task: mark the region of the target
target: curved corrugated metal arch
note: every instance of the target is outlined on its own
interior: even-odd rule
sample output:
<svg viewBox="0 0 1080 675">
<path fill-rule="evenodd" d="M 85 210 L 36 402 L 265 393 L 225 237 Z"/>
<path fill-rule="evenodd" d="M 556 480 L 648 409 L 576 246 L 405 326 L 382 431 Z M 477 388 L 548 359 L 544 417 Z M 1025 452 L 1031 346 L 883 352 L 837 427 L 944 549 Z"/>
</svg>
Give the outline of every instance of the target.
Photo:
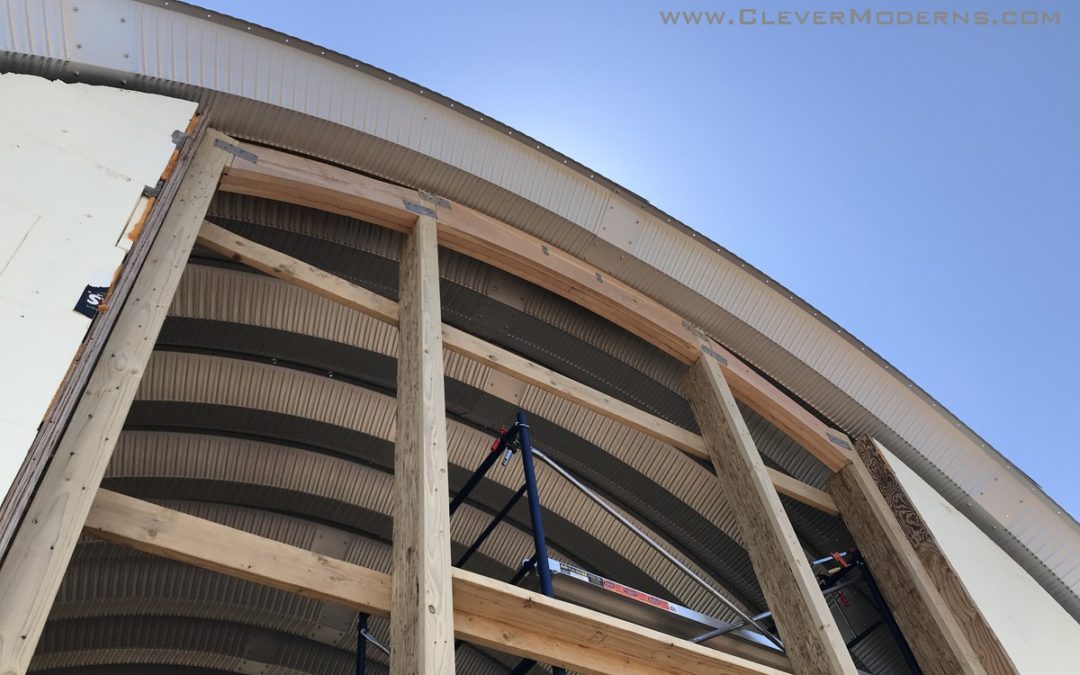
<svg viewBox="0 0 1080 675">
<path fill-rule="evenodd" d="M 145 401 L 171 401 L 220 405 L 241 409 L 258 409 L 334 424 L 386 440 L 393 438 L 394 399 L 328 378 L 257 363 L 193 354 L 156 352 L 144 377 L 137 399 Z M 253 484 L 273 484 L 280 480 L 295 481 L 282 487 L 301 493 L 335 493 L 343 503 L 361 503 L 371 495 L 355 488 L 355 478 L 344 478 L 361 467 L 293 448 L 283 448 L 266 457 L 268 465 L 260 468 L 254 456 L 226 464 L 221 446 L 240 447 L 246 440 L 191 436 L 187 445 L 171 442 L 157 452 L 174 472 L 168 477 L 174 482 L 189 470 L 208 479 L 222 480 L 224 470 L 256 472 L 242 482 Z M 611 519 L 574 489 L 541 468 L 540 479 L 548 512 L 576 525 L 597 542 L 622 552 L 621 572 L 630 578 L 625 581 L 652 591 L 655 583 L 690 604 L 727 616 L 710 598 L 638 541 L 610 527 Z M 109 486 L 120 476 L 141 470 L 128 462 L 145 462 L 153 471 L 151 453 L 129 452 L 132 443 L 162 443 L 182 436 L 127 431 L 121 437 L 105 481 Z M 451 421 L 448 431 L 451 464 L 468 473 L 490 445 L 490 436 Z M 520 486 L 520 476 L 513 471 L 493 472 L 491 478 L 510 492 Z M 293 458 L 322 465 L 299 472 L 284 463 Z M 380 507 L 385 514 L 389 509 L 389 488 L 387 484 Z M 185 464 L 175 458 L 179 452 L 195 453 Z M 279 463 L 281 468 L 269 466 L 269 460 Z M 662 541 L 664 536 L 653 532 L 653 536 Z M 574 559 L 576 552 L 563 549 Z M 210 451 L 211 442 L 219 447 Z M 502 504 L 491 504 L 493 510 Z"/>
<path fill-rule="evenodd" d="M 622 188 L 524 135 L 456 102 L 396 76 L 303 41 L 173 1 L 101 0 L 75 18 L 61 20 L 62 2 L 13 0 L 18 6 L 0 32 L 0 65 L 17 71 L 116 84 L 193 99 L 213 105 L 216 125 L 237 136 L 324 158 L 454 199 L 544 238 L 634 286 L 704 327 L 728 347 L 769 374 L 848 432 L 874 434 L 1006 550 L 1075 615 L 1080 611 L 1080 526 L 986 442 L 868 348 L 803 301 L 743 261 Z M 129 59 L 95 39 L 95 17 L 120 14 L 133 18 L 115 30 L 134 47 Z M 252 67 L 271 61 L 275 68 Z"/>
</svg>

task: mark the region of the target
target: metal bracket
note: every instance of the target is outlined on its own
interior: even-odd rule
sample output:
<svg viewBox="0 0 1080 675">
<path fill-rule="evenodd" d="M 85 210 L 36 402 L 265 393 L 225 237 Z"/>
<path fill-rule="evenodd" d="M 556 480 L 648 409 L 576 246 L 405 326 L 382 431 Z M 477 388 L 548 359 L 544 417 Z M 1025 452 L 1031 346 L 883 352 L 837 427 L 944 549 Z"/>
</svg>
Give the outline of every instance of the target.
<svg viewBox="0 0 1080 675">
<path fill-rule="evenodd" d="M 725 366 L 728 365 L 728 360 L 724 356 L 717 352 L 713 349 L 707 343 L 702 343 L 701 348 L 702 352 L 709 355 L 719 362 L 720 364 Z"/>
<path fill-rule="evenodd" d="M 231 154 L 239 158 L 252 163 L 257 163 L 257 155 L 225 141 L 217 137 L 213 143 L 214 146 Z"/>
<path fill-rule="evenodd" d="M 187 134 L 179 130 L 174 130 L 171 135 L 171 140 L 174 145 L 179 149 L 185 144 L 189 137 Z"/>
<path fill-rule="evenodd" d="M 426 201 L 434 203 L 436 207 L 450 209 L 452 204 L 446 199 L 423 190 L 418 190 L 419 196 Z"/>
<path fill-rule="evenodd" d="M 852 450 L 851 445 L 843 439 L 836 436 L 830 433 L 826 433 L 828 440 L 834 444 L 846 450 Z"/>
<path fill-rule="evenodd" d="M 144 186 L 142 193 L 143 196 L 149 198 L 155 198 L 159 196 L 164 186 L 164 180 L 159 179 L 154 187 Z"/>
<path fill-rule="evenodd" d="M 407 210 L 422 216 L 426 216 L 432 218 L 438 218 L 435 210 L 429 207 L 407 200 L 403 200 L 404 205 Z"/>
<path fill-rule="evenodd" d="M 695 324 L 683 318 L 682 324 L 684 327 L 700 338 L 704 340 L 709 338 L 708 334 L 705 331 Z"/>
</svg>

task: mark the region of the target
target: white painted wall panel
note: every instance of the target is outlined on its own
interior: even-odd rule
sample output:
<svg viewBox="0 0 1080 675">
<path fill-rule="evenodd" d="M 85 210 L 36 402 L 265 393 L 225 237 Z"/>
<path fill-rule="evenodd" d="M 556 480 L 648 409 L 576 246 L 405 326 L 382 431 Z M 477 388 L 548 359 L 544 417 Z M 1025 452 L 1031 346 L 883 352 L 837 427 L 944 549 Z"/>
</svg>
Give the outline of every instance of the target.
<svg viewBox="0 0 1080 675">
<path fill-rule="evenodd" d="M 77 84 L 64 84 L 26 75 L 0 74 L 0 351 L 5 357 L 0 367 L 0 450 L 0 494 L 7 492 L 49 405 L 90 325 L 90 319 L 73 310 L 86 285 L 108 286 L 131 243 L 124 235 L 145 185 L 155 185 L 173 152 L 172 131 L 186 128 L 195 108 L 194 103 L 148 94 Z"/>
<path fill-rule="evenodd" d="M 886 456 L 898 478 L 938 541 L 940 546 L 1021 673 L 1037 673 L 1041 675 L 1072 675 L 1080 662 L 1080 625 L 1021 567 L 896 456 L 886 452 Z"/>
</svg>

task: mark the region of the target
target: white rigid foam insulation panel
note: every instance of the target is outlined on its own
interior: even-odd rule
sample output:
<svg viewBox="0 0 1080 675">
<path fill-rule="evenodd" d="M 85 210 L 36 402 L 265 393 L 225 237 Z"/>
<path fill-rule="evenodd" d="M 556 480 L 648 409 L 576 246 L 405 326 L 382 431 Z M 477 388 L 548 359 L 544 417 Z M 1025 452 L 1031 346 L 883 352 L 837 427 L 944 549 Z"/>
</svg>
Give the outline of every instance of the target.
<svg viewBox="0 0 1080 675">
<path fill-rule="evenodd" d="M 64 83 L 27 75 L 0 74 L 0 351 L 4 356 L 0 370 L 0 495 L 6 494 L 55 394 L 92 321 L 74 309 L 87 286 L 108 286 L 131 244 L 129 231 L 148 204 L 141 191 L 157 183 L 173 152 L 172 131 L 186 129 L 197 105 L 193 102 L 112 88 Z"/>
<path fill-rule="evenodd" d="M 936 538 L 939 545 L 1020 672 L 1044 675 L 1074 675 L 1080 663 L 1080 625 L 1022 568 L 987 536 L 896 456 L 886 451 L 886 456 L 898 479 Z"/>
</svg>

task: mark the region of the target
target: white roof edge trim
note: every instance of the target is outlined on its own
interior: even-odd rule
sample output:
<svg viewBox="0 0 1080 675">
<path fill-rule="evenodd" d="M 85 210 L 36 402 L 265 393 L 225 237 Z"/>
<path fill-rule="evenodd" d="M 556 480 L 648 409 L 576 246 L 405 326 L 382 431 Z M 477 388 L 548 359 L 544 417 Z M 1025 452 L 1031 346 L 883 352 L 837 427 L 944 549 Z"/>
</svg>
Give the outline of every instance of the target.
<svg viewBox="0 0 1080 675">
<path fill-rule="evenodd" d="M 772 285 L 775 292 L 783 296 L 865 353 L 867 357 L 886 367 L 893 377 L 909 387 L 952 423 L 957 424 L 987 451 L 999 455 L 1002 461 L 1041 491 L 1041 486 L 973 429 L 918 384 L 871 347 L 846 330 L 825 313 L 749 262 L 632 191 L 548 145 L 519 130 L 454 99 L 376 66 L 283 32 L 177 0 L 133 0 L 147 5 L 167 7 L 171 10 L 286 44 L 292 48 L 340 65 L 352 66 L 361 73 L 382 79 L 396 87 L 435 103 L 478 124 L 502 132 L 532 152 L 538 152 L 612 191 L 613 195 L 661 220 L 674 229 L 693 238 L 702 246 L 738 264 L 749 274 Z M 1064 512 L 1060 505 L 1047 495 L 1057 509 Z"/>
<path fill-rule="evenodd" d="M 992 469 L 994 481 L 1009 486 L 1002 495 L 972 496 L 1002 523 L 1008 522 L 1008 511 L 1034 493 L 1036 500 L 1028 499 L 1028 514 L 1015 536 L 1048 566 L 1064 572 L 1062 579 L 1075 594 L 1080 587 L 1080 567 L 1067 555 L 1061 560 L 1061 542 L 1040 541 L 1043 533 L 1031 533 L 1032 518 L 1057 515 L 1058 534 L 1066 534 L 1073 544 L 1080 541 L 1080 525 L 998 452 L 883 359 L 823 315 L 744 261 L 622 188 L 544 146 L 538 152 L 531 139 L 460 104 L 393 75 L 300 40 L 210 12 L 186 4 L 161 0 L 103 0 L 85 8 L 77 20 L 64 13 L 72 4 L 64 0 L 8 0 L 13 5 L 25 4 L 23 12 L 10 12 L 15 19 L 0 34 L 0 50 L 70 63 L 75 59 L 95 68 L 169 80 L 168 63 L 154 62 L 148 40 L 172 39 L 170 45 L 152 44 L 158 50 L 169 48 L 174 61 L 185 57 L 185 79 L 170 79 L 191 86 L 227 92 L 217 80 L 218 72 L 191 67 L 205 64 L 208 54 L 197 51 L 215 48 L 214 37 L 235 47 L 245 40 L 260 40 L 256 48 L 288 65 L 285 77 L 294 77 L 301 71 L 308 75 L 316 69 L 329 80 L 343 81 L 343 73 L 314 62 L 350 69 L 352 86 L 386 75 L 380 94 L 401 102 L 403 95 L 426 112 L 442 111 L 440 122 L 499 152 L 494 153 L 504 163 L 525 157 L 535 166 L 537 154 L 549 165 L 540 168 L 549 175 L 558 174 L 554 192 L 566 198 L 560 204 L 530 193 L 531 186 L 500 181 L 487 166 L 483 173 L 457 163 L 451 165 L 512 192 L 589 232 L 597 233 L 606 204 L 620 204 L 653 220 L 656 237 L 677 243 L 695 259 L 709 252 L 710 267 L 736 266 L 741 275 L 758 282 L 741 299 L 752 296 L 775 305 L 778 299 L 785 308 L 777 314 L 793 324 L 812 318 L 815 333 L 828 332 L 834 353 L 839 342 L 857 350 L 853 356 L 870 361 L 877 369 L 871 376 L 882 386 L 884 374 L 930 411 L 943 422 L 928 440 L 940 443 L 946 435 L 952 460 L 958 454 Z M 334 117 L 342 111 L 314 109 L 294 91 L 275 91 L 274 101 L 264 92 L 254 91 L 246 98 L 317 117 L 366 133 L 381 133 L 377 129 L 366 130 Z M 158 33 L 152 35 L 141 20 L 111 23 L 116 41 L 103 41 L 98 34 L 88 33 L 91 20 L 119 12 L 162 21 L 165 26 L 152 26 Z M 416 139 L 398 129 L 387 129 L 385 119 L 380 137 L 443 162 L 447 160 L 432 154 L 446 153 L 448 148 L 418 149 Z M 182 16 L 199 21 L 200 44 L 185 44 L 165 31 Z M 822 375 L 821 363 L 816 364 L 780 339 L 777 343 Z M 777 340 L 777 334 L 759 321 L 747 323 L 769 340 Z M 125 62 L 118 55 L 123 44 L 144 50 Z M 100 42 L 92 48 L 75 50 L 75 41 L 81 34 L 88 43 Z M 229 51 L 213 53 L 215 68 L 225 68 L 218 57 L 230 57 Z M 1042 504 L 1042 516 L 1030 512 L 1032 500 Z M 655 262 L 644 261 L 658 271 L 673 275 Z M 978 492 L 978 486 L 962 486 L 970 494 Z M 911 442 L 922 451 L 927 446 L 917 439 Z M 686 288 L 702 292 L 681 279 Z M 399 93 L 387 95 L 387 86 Z M 689 253 L 689 242 L 698 249 Z"/>
</svg>

